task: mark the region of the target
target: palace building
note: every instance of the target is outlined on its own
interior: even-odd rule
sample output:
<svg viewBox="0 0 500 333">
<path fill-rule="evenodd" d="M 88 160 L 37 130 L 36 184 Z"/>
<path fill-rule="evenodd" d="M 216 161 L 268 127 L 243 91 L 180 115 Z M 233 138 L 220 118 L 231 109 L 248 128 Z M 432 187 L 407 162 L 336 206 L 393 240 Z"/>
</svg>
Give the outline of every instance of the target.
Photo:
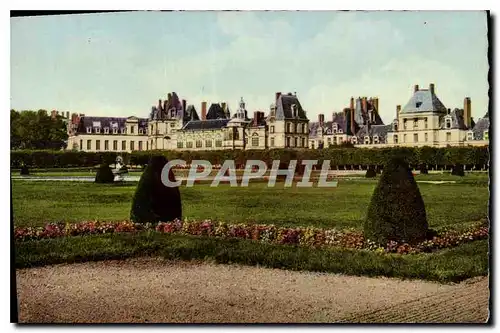
<svg viewBox="0 0 500 333">
<path fill-rule="evenodd" d="M 298 148 L 318 149 L 348 143 L 361 148 L 404 146 L 430 146 L 439 147 L 476 145 L 483 146 L 489 144 L 489 113 L 475 123 L 471 116 L 471 98 L 465 97 L 463 108 L 448 109 L 437 97 L 434 84 L 430 84 L 428 89 L 421 89 L 416 84 L 413 94 L 404 107 L 397 105 L 395 117 L 390 124 L 384 124 L 380 115 L 378 97 L 351 97 L 349 106 L 332 114 L 331 121 L 325 121 L 324 114 L 319 114 L 317 122 L 310 122 L 296 94 L 276 92 L 267 116 L 261 111 L 255 111 L 250 119 L 243 97 L 239 101 L 237 109 L 232 113 L 226 102 L 214 103 L 201 102 L 199 114 L 194 105 L 189 105 L 174 92 L 168 94 L 165 100 L 159 100 L 157 105 L 152 107 L 148 118 L 91 117 L 80 114 L 67 115 L 69 136 L 67 149 L 83 151 L 108 151 L 129 152 L 137 150 L 200 150 Z"/>
</svg>

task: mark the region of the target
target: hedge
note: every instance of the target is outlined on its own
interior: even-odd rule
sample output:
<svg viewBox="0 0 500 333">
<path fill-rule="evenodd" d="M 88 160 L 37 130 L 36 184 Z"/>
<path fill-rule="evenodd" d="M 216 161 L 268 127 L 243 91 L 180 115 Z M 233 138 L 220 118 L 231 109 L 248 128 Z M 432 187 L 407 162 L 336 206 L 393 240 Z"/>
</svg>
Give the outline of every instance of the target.
<svg viewBox="0 0 500 333">
<path fill-rule="evenodd" d="M 243 166 L 248 159 L 263 160 L 271 167 L 273 159 L 285 162 L 295 159 L 299 161 L 304 160 L 318 160 L 319 167 L 324 160 L 330 160 L 331 167 L 348 168 L 372 165 L 377 166 L 382 166 L 388 157 L 396 155 L 404 158 L 412 168 L 418 168 L 422 163 L 430 168 L 449 168 L 460 163 L 469 169 L 473 166 L 481 168 L 487 168 L 489 164 L 489 154 L 488 147 L 448 147 L 444 148 L 424 147 L 407 148 L 402 146 L 396 148 L 376 148 L 372 149 L 360 148 L 293 149 L 242 150 L 196 151 L 136 151 L 131 153 L 111 152 L 84 152 L 40 150 L 11 150 L 11 168 L 19 168 L 23 163 L 33 168 L 93 167 L 105 162 L 113 165 L 118 155 L 122 156 L 125 165 L 146 165 L 152 153 L 166 156 L 168 160 L 179 159 L 185 160 L 189 164 L 193 160 L 207 160 L 214 164 L 223 164 L 225 160 L 235 160 L 236 166 Z"/>
</svg>

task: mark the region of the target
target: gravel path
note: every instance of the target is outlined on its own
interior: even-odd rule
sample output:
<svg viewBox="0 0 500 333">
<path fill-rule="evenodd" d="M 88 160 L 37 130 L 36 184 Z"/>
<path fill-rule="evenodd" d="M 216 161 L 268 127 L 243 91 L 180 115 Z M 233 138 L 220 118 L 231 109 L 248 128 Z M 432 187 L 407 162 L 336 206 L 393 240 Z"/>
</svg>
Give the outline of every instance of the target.
<svg viewBox="0 0 500 333">
<path fill-rule="evenodd" d="M 457 284 L 441 284 L 419 281 L 405 281 L 396 279 L 357 277 L 306 272 L 300 272 L 244 266 L 165 261 L 161 259 L 135 259 L 123 261 L 95 262 L 18 270 L 17 278 L 20 322 L 40 323 L 45 322 L 89 323 L 104 322 L 175 322 L 179 323 L 252 322 L 323 322 L 485 322 L 488 317 L 488 277 L 483 277 Z"/>
</svg>

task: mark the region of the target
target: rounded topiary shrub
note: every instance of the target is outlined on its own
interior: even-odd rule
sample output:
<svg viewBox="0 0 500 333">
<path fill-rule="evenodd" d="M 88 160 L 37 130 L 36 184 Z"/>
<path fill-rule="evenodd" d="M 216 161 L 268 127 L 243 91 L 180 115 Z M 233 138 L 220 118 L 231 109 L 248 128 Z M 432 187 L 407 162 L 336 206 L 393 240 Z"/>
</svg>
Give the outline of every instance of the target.
<svg viewBox="0 0 500 333">
<path fill-rule="evenodd" d="M 369 166 L 366 172 L 365 177 L 368 178 L 375 178 L 377 175 L 377 173 L 374 166 Z"/>
<path fill-rule="evenodd" d="M 404 242 L 413 243 L 425 239 L 429 232 L 424 203 L 411 171 L 405 161 L 400 158 L 392 158 L 384 167 L 383 172 L 372 196 L 364 226 L 364 233 L 366 238 L 383 245 L 390 241 Z"/>
<path fill-rule="evenodd" d="M 97 171 L 95 178 L 95 183 L 113 183 L 115 177 L 111 169 L 108 164 L 101 164 Z"/>
<path fill-rule="evenodd" d="M 458 165 L 454 165 L 451 172 L 451 175 L 460 176 L 465 176 L 464 167 L 463 165 L 459 164 Z"/>
<path fill-rule="evenodd" d="M 20 171 L 20 175 L 29 175 L 29 169 L 27 165 L 22 165 Z"/>
<path fill-rule="evenodd" d="M 130 217 L 133 222 L 140 223 L 148 223 L 167 222 L 182 218 L 182 208 L 179 187 L 169 187 L 162 183 L 161 176 L 163 168 L 168 161 L 165 156 L 159 155 L 157 156 L 152 156 L 138 183 L 133 199 Z M 175 182 L 175 176 L 171 168 L 167 177 L 171 182 Z"/>
<path fill-rule="evenodd" d="M 428 170 L 427 165 L 423 164 L 420 164 L 419 168 L 420 174 L 428 174 Z"/>
</svg>

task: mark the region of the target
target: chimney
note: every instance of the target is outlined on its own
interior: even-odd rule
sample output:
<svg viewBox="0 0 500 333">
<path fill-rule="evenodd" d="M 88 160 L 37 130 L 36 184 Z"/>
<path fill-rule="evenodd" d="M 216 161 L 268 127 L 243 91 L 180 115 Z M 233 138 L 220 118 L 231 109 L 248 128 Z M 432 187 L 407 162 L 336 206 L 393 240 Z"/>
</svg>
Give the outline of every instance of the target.
<svg viewBox="0 0 500 333">
<path fill-rule="evenodd" d="M 66 118 L 69 119 L 70 117 L 70 113 L 68 110 L 66 113 Z"/>
<path fill-rule="evenodd" d="M 254 111 L 253 124 L 254 127 L 256 127 L 258 123 L 259 119 L 258 120 L 259 116 L 259 112 L 258 111 Z"/>
<path fill-rule="evenodd" d="M 463 113 L 464 121 L 465 125 L 469 128 L 471 127 L 471 101 L 470 97 L 466 97 L 464 100 L 464 115 Z"/>
<path fill-rule="evenodd" d="M 162 110 L 162 101 L 160 98 L 158 101 L 158 110 Z"/>
<path fill-rule="evenodd" d="M 367 97 L 363 97 L 362 100 L 362 113 L 367 114 Z"/>
<path fill-rule="evenodd" d="M 429 86 L 429 89 L 432 95 L 433 94 L 435 93 L 435 86 L 432 82 Z"/>
<path fill-rule="evenodd" d="M 350 109 L 353 110 L 354 108 L 354 99 L 355 98 L 351 97 L 350 102 Z"/>
<path fill-rule="evenodd" d="M 186 101 L 184 98 L 182 101 L 182 108 L 185 113 L 187 109 L 186 106 Z"/>
<path fill-rule="evenodd" d="M 276 92 L 275 96 L 275 100 L 277 101 L 281 95 L 281 92 Z"/>
<path fill-rule="evenodd" d="M 355 136 L 355 132 L 354 115 L 354 109 L 351 109 L 350 114 L 350 121 L 351 135 Z"/>
<path fill-rule="evenodd" d="M 55 119 L 57 115 L 57 111 L 56 110 L 52 110 L 51 113 L 51 118 L 54 119 Z"/>
<path fill-rule="evenodd" d="M 207 102 L 205 101 L 203 101 L 201 107 L 201 120 L 205 121 L 206 120 L 207 106 Z"/>
<path fill-rule="evenodd" d="M 379 112 L 379 101 L 378 97 L 377 97 L 373 99 L 373 105 L 377 113 Z"/>
<path fill-rule="evenodd" d="M 417 92 L 419 89 L 419 85 L 415 85 L 414 88 L 414 92 Z"/>
<path fill-rule="evenodd" d="M 397 105 L 396 109 L 397 113 L 397 117 L 399 120 L 399 117 L 401 109 L 401 105 Z"/>
<path fill-rule="evenodd" d="M 221 106 L 224 112 L 225 113 L 226 113 L 227 107 L 227 106 L 226 102 L 221 102 Z"/>
<path fill-rule="evenodd" d="M 324 114 L 319 114 L 318 116 L 318 120 L 321 126 L 324 124 Z"/>
</svg>

